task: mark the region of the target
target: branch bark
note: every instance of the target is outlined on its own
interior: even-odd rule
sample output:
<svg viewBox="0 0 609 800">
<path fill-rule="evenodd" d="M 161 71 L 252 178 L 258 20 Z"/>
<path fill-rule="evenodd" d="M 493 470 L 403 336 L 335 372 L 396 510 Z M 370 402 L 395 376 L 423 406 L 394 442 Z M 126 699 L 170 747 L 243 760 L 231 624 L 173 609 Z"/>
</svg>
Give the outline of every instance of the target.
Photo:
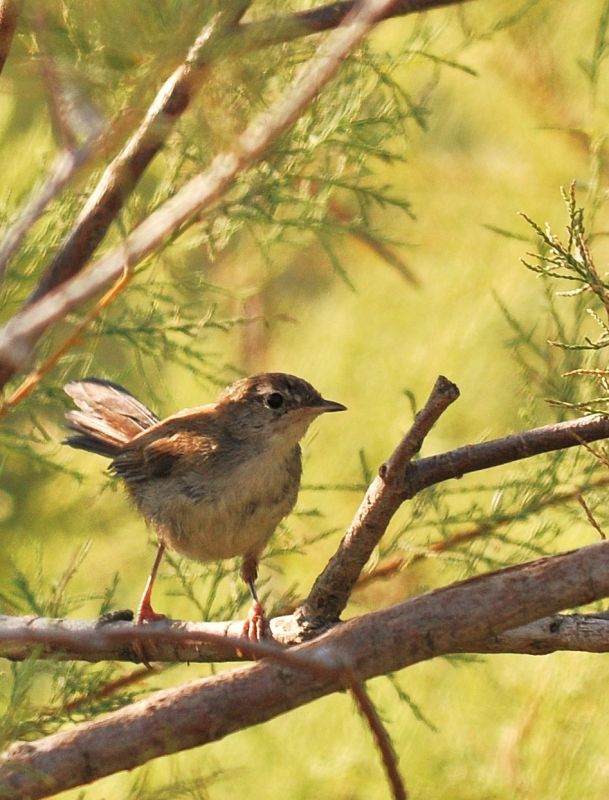
<svg viewBox="0 0 609 800">
<path fill-rule="evenodd" d="M 242 654 L 243 642 L 238 639 L 243 627 L 242 620 L 196 623 L 176 620 L 151 624 L 139 629 L 127 622 L 118 622 L 104 628 L 92 621 L 34 617 L 0 616 L 0 657 L 17 662 L 33 657 L 57 660 L 77 660 L 95 663 L 105 661 L 130 662 L 139 660 L 143 649 L 148 660 L 160 663 L 197 663 L 242 662 L 253 657 L 273 657 L 274 647 L 303 644 L 302 630 L 293 615 L 271 619 L 274 643 L 252 646 L 256 653 Z M 560 651 L 572 651 L 602 653 L 609 652 L 609 616 L 605 614 L 555 614 L 474 643 L 468 643 L 466 652 L 481 654 L 512 654 L 545 655 Z M 137 640 L 142 646 L 137 652 L 133 646 Z M 333 629 L 344 623 L 336 623 Z"/>
<path fill-rule="evenodd" d="M 402 479 L 402 500 L 410 499 L 423 489 L 442 481 L 453 478 L 461 478 L 463 475 L 535 456 L 544 453 L 577 446 L 609 437 L 609 417 L 599 414 L 588 416 L 540 427 L 519 433 L 481 443 L 469 445 L 438 455 L 419 460 L 408 465 Z"/>
<path fill-rule="evenodd" d="M 601 599 L 609 595 L 609 542 L 601 542 L 581 549 L 486 575 L 444 588 L 390 608 L 349 621 L 321 637 L 289 652 L 297 657 L 330 669 L 326 676 L 270 660 L 160 692 L 94 722 L 88 722 L 33 742 L 14 745 L 0 758 L 0 797 L 4 800 L 35 800 L 120 770 L 132 768 L 153 758 L 215 741 L 235 731 L 254 725 L 342 688 L 340 668 L 348 668 L 362 681 L 441 655 L 475 650 L 478 643 L 498 636 L 505 631 L 568 608 Z"/>
</svg>

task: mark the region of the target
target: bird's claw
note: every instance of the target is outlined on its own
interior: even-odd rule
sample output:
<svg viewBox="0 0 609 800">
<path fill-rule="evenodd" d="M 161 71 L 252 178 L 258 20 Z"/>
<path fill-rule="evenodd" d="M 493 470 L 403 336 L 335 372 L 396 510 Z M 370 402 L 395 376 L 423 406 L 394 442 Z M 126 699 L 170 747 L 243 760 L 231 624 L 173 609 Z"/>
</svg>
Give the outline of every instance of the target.
<svg viewBox="0 0 609 800">
<path fill-rule="evenodd" d="M 270 640 L 273 638 L 268 620 L 262 606 L 259 601 L 254 601 L 249 609 L 247 617 L 243 623 L 241 636 L 245 639 L 255 643 Z M 247 647 L 243 650 L 238 650 L 237 654 L 242 657 L 257 657 L 247 652 Z"/>
<path fill-rule="evenodd" d="M 249 609 L 247 617 L 243 624 L 242 636 L 252 641 L 258 642 L 271 637 L 270 627 L 263 608 L 259 601 L 254 601 Z"/>
</svg>

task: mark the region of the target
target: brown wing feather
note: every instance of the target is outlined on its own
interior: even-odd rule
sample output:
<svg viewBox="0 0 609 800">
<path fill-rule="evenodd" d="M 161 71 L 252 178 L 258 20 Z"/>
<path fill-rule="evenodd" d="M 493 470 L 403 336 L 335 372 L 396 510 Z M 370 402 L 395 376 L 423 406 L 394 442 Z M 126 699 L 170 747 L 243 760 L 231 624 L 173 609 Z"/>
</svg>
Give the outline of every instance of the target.
<svg viewBox="0 0 609 800">
<path fill-rule="evenodd" d="M 183 471 L 185 466 L 190 469 L 195 462 L 199 470 L 218 446 L 218 437 L 213 425 L 196 426 L 197 414 L 192 414 L 192 426 L 186 431 L 182 430 L 187 415 L 168 418 L 137 437 L 125 446 L 113 460 L 110 468 L 113 473 L 129 482 L 141 482 L 151 479 L 164 478 L 176 472 Z"/>
</svg>

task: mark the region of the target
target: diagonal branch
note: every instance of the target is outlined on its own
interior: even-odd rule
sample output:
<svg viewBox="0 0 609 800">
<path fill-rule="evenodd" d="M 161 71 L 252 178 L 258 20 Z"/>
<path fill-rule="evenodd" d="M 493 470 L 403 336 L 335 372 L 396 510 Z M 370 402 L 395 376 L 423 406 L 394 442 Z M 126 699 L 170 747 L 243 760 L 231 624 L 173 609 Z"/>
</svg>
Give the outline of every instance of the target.
<svg viewBox="0 0 609 800">
<path fill-rule="evenodd" d="M 171 131 L 203 83 L 210 64 L 219 59 L 338 27 L 357 5 L 353 2 L 339 2 L 306 11 L 250 23 L 237 24 L 249 4 L 248 0 L 231 4 L 210 23 L 196 40 L 186 60 L 164 84 L 137 131 L 107 168 L 98 185 L 83 208 L 71 232 L 58 251 L 30 301 L 36 300 L 80 271 L 94 252 L 149 164 L 162 147 Z M 396 0 L 379 13 L 377 19 L 385 19 L 452 5 L 461 4 L 469 0 Z"/>
<path fill-rule="evenodd" d="M 374 705 L 367 694 L 364 684 L 358 680 L 354 673 L 346 669 L 343 673 L 343 678 L 347 687 L 351 692 L 359 710 L 369 727 L 379 750 L 394 800 L 408 800 L 408 796 L 398 769 L 398 759 L 390 738 L 384 726 Z"/>
<path fill-rule="evenodd" d="M 86 263 L 101 241 L 129 195 L 150 162 L 159 151 L 176 122 L 188 107 L 193 96 L 203 83 L 209 64 L 218 57 L 219 47 L 229 29 L 237 23 L 250 4 L 249 0 L 232 1 L 214 16 L 197 37 L 185 60 L 164 83 L 139 127 L 107 168 L 82 210 L 71 232 L 55 256 L 41 282 L 28 301 L 33 302 L 78 272 Z"/>
<path fill-rule="evenodd" d="M 354 518 L 337 551 L 316 581 L 307 599 L 299 611 L 304 624 L 317 628 L 336 621 L 346 606 L 354 586 L 362 570 L 385 531 L 391 519 L 403 501 L 401 484 L 404 472 L 414 456 L 419 451 L 425 437 L 439 417 L 459 396 L 459 389 L 445 377 L 439 376 L 423 409 L 417 413 L 413 424 L 390 458 L 381 468 L 378 475 L 370 486 Z"/>
<path fill-rule="evenodd" d="M 407 602 L 346 622 L 322 637 L 294 649 L 289 655 L 328 667 L 324 674 L 268 660 L 156 693 L 108 715 L 33 742 L 13 745 L 0 759 L 0 796 L 5 800 L 37 799 L 145 762 L 156 757 L 217 740 L 233 732 L 254 725 L 343 688 L 342 671 L 347 665 L 362 681 L 439 655 L 471 651 L 481 643 L 510 629 L 568 608 L 609 596 L 609 542 L 605 541 L 574 551 L 471 579 L 421 596 Z"/>
<path fill-rule="evenodd" d="M 28 362 L 37 341 L 52 324 L 117 280 L 126 268 L 131 268 L 162 245 L 169 236 L 189 224 L 200 212 L 209 208 L 238 175 L 260 158 L 268 147 L 296 121 L 319 91 L 335 75 L 343 61 L 395 0 L 368 0 L 324 41 L 316 53 L 300 70 L 283 96 L 266 111 L 256 116 L 238 139 L 233 150 L 216 156 L 208 168 L 193 178 L 138 226 L 123 242 L 93 264 L 85 274 L 75 276 L 18 313 L 0 331 L 0 388 Z"/>
</svg>

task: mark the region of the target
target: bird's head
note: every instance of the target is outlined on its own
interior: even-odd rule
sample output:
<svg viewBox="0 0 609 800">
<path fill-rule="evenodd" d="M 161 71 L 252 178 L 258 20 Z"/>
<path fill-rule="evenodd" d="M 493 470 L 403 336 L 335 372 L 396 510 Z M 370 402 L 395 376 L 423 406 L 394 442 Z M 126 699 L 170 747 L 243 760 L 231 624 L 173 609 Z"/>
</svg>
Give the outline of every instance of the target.
<svg viewBox="0 0 609 800">
<path fill-rule="evenodd" d="M 263 373 L 236 381 L 224 390 L 218 399 L 218 410 L 222 409 L 223 417 L 233 436 L 240 439 L 268 437 L 269 443 L 293 446 L 300 440 L 313 420 L 322 413 L 347 410 L 345 406 L 337 402 L 326 400 L 309 382 L 293 375 L 282 373 Z"/>
</svg>

